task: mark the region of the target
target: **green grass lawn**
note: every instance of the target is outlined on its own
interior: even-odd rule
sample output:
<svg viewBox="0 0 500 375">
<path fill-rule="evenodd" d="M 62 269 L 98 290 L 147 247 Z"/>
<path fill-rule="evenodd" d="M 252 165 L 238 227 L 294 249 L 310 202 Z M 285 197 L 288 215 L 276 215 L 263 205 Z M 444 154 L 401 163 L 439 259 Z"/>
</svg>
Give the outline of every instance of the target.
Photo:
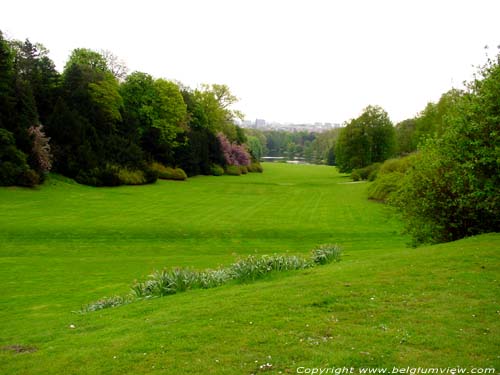
<svg viewBox="0 0 500 375">
<path fill-rule="evenodd" d="M 0 188 L 0 266 L 3 284 L 0 300 L 0 374 L 247 374 L 263 372 L 258 366 L 270 362 L 268 373 L 296 373 L 297 367 L 424 366 L 500 367 L 500 322 L 499 261 L 500 234 L 490 234 L 443 245 L 414 249 L 405 248 L 408 240 L 400 235 L 400 223 L 388 216 L 383 205 L 366 200 L 366 183 L 354 183 L 331 167 L 265 164 L 265 173 L 234 177 L 196 177 L 184 182 L 160 181 L 154 185 L 113 188 L 90 188 L 53 175 L 40 189 Z M 276 253 L 307 254 L 318 244 L 338 243 L 345 249 L 342 262 L 273 276 L 251 284 L 226 286 L 208 290 L 196 290 L 159 299 L 154 299 L 83 315 L 75 313 L 83 305 L 105 296 L 126 293 L 135 279 L 144 279 L 152 270 L 179 265 L 200 269 L 231 264 L 239 255 Z M 29 353 L 9 350 L 15 345 L 37 350 Z"/>
</svg>

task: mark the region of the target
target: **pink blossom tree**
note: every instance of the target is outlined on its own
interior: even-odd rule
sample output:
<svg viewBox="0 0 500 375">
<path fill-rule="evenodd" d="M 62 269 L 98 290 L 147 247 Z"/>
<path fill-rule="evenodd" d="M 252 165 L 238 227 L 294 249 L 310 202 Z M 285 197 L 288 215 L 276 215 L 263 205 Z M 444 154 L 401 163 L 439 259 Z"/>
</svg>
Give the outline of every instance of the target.
<svg viewBox="0 0 500 375">
<path fill-rule="evenodd" d="M 220 144 L 225 160 L 228 165 L 243 166 L 247 166 L 251 164 L 251 159 L 245 145 L 239 145 L 235 143 L 231 143 L 224 134 L 219 132 L 217 135 L 218 140 Z"/>
<path fill-rule="evenodd" d="M 33 145 L 32 149 L 33 155 L 38 165 L 40 171 L 45 172 L 49 172 L 52 166 L 52 160 L 51 149 L 49 144 L 50 138 L 46 136 L 43 130 L 43 126 L 41 124 L 36 126 L 32 126 L 28 129 L 28 133 L 33 137 Z"/>
</svg>

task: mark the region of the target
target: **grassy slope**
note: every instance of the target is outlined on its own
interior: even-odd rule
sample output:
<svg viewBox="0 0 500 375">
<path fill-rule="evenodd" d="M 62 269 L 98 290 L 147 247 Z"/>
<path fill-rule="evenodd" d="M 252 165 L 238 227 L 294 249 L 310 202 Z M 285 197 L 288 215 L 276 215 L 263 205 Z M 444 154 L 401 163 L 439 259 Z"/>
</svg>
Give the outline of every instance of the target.
<svg viewBox="0 0 500 375">
<path fill-rule="evenodd" d="M 80 186 L 56 178 L 37 192 L 18 188 L 0 189 L 0 268 L 4 284 L 0 299 L 0 346 L 20 344 L 37 346 L 38 352 L 19 354 L 0 350 L 0 373 L 178 373 L 250 374 L 265 362 L 273 363 L 273 372 L 295 371 L 296 366 L 426 365 L 499 366 L 498 285 L 500 235 L 488 235 L 444 245 L 413 250 L 404 248 L 405 239 L 397 235 L 398 224 L 384 217 L 383 206 L 365 200 L 365 184 L 349 184 L 329 167 L 266 165 L 266 173 L 235 177 L 197 177 L 185 182 L 161 182 L 153 186 L 98 189 Z M 347 251 L 342 263 L 289 274 L 248 285 L 233 285 L 207 291 L 196 291 L 85 315 L 72 314 L 83 304 L 108 294 L 125 292 L 134 278 L 141 278 L 153 269 L 174 264 L 203 268 L 232 262 L 236 254 L 286 252 L 303 253 L 323 242 L 339 242 Z"/>
</svg>

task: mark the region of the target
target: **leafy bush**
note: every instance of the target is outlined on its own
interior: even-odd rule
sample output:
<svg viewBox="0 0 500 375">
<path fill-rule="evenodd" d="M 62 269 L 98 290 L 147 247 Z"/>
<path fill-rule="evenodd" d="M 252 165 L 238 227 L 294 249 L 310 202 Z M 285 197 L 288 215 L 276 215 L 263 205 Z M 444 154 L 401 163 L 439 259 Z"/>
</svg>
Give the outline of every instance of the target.
<svg viewBox="0 0 500 375">
<path fill-rule="evenodd" d="M 21 186 L 28 187 L 34 187 L 34 186 L 39 184 L 40 182 L 40 176 L 34 170 L 30 169 L 27 169 L 22 172 L 18 178 L 17 184 Z"/>
<path fill-rule="evenodd" d="M 381 201 L 387 201 L 390 195 L 391 194 L 399 189 L 402 183 L 405 174 L 411 165 L 411 157 L 406 157 L 389 159 L 382 164 L 379 169 L 375 181 L 368 188 L 368 198 Z"/>
<path fill-rule="evenodd" d="M 253 162 L 247 167 L 249 173 L 250 172 L 254 172 L 261 173 L 263 172 L 263 168 L 261 164 L 258 162 Z"/>
<path fill-rule="evenodd" d="M 0 186 L 10 186 L 17 185 L 31 187 L 39 183 L 39 176 L 33 170 L 29 169 L 27 162 L 27 156 L 15 146 L 15 140 L 12 133 L 4 129 L 0 128 Z"/>
<path fill-rule="evenodd" d="M 241 175 L 241 171 L 239 167 L 234 165 L 228 165 L 225 170 L 225 174 L 235 176 L 239 176 Z"/>
<path fill-rule="evenodd" d="M 129 185 L 138 185 L 145 184 L 146 180 L 144 172 L 140 170 L 130 170 L 125 168 L 121 168 L 118 173 L 118 176 L 122 184 Z"/>
<path fill-rule="evenodd" d="M 242 174 L 248 174 L 248 168 L 245 166 L 239 166 L 241 173 Z"/>
<path fill-rule="evenodd" d="M 187 176 L 185 172 L 180 168 L 175 168 L 167 167 L 157 162 L 153 162 L 150 168 L 158 174 L 158 178 L 162 179 L 173 180 L 186 180 Z"/>
<path fill-rule="evenodd" d="M 351 179 L 356 182 L 361 180 L 362 179 L 360 173 L 358 172 L 360 171 L 356 169 L 351 172 Z"/>
<path fill-rule="evenodd" d="M 367 188 L 368 194 L 368 198 L 381 201 L 386 201 L 390 195 L 392 193 L 398 190 L 401 185 L 404 175 L 400 173 L 395 172 L 393 173 L 383 174 L 379 174 L 376 180 Z"/>
<path fill-rule="evenodd" d="M 211 174 L 214 176 L 222 176 L 224 173 L 224 169 L 219 165 L 215 164 L 211 166 Z"/>
<path fill-rule="evenodd" d="M 374 163 L 366 167 L 357 169 L 354 169 L 351 174 L 351 178 L 355 181 L 364 180 L 368 180 L 372 181 L 375 180 L 378 171 L 381 165 L 381 163 Z"/>
<path fill-rule="evenodd" d="M 119 176 L 120 170 L 119 166 L 113 165 L 106 165 L 105 167 L 97 171 L 99 180 L 102 186 L 110 186 L 108 187 L 117 186 L 121 186 L 122 182 Z"/>
<path fill-rule="evenodd" d="M 75 180 L 79 183 L 98 187 L 105 186 L 118 186 L 122 184 L 119 174 L 120 170 L 118 166 L 112 165 L 108 165 L 98 168 L 94 168 L 87 171 L 83 170 L 76 176 Z"/>
<path fill-rule="evenodd" d="M 381 166 L 379 172 L 381 174 L 386 174 L 395 172 L 404 173 L 407 171 L 411 164 L 411 159 L 408 157 L 402 157 L 400 158 L 395 158 L 386 160 Z"/>
<path fill-rule="evenodd" d="M 158 177 L 158 173 L 153 169 L 149 166 L 145 166 L 144 171 L 144 179 L 146 184 L 154 183 L 157 181 Z"/>
</svg>

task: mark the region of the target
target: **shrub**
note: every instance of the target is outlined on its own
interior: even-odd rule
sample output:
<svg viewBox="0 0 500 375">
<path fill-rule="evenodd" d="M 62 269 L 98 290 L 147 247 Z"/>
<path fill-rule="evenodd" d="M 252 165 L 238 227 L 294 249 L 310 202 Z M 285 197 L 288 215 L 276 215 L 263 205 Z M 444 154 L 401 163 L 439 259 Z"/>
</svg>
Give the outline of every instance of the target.
<svg viewBox="0 0 500 375">
<path fill-rule="evenodd" d="M 249 173 L 250 172 L 254 172 L 261 173 L 263 172 L 263 168 L 261 164 L 258 162 L 253 162 L 247 167 Z"/>
<path fill-rule="evenodd" d="M 86 171 L 84 170 L 80 171 L 75 180 L 79 183 L 87 185 L 99 187 L 104 186 L 118 186 L 122 184 L 121 180 L 119 176 L 120 168 L 114 165 L 107 165 L 105 166 L 91 169 Z"/>
<path fill-rule="evenodd" d="M 381 201 L 387 201 L 392 193 L 398 190 L 401 185 L 405 174 L 411 165 L 411 157 L 406 156 L 406 157 L 390 159 L 386 160 L 378 169 L 377 176 L 373 183 L 368 188 L 368 198 Z"/>
<path fill-rule="evenodd" d="M 39 177 L 33 170 L 29 169 L 27 162 L 27 156 L 15 146 L 15 142 L 14 135 L 10 132 L 4 129 L 0 128 L 0 186 L 7 186 L 18 185 L 31 187 L 39 183 Z"/>
<path fill-rule="evenodd" d="M 106 165 L 105 167 L 99 170 L 98 171 L 98 177 L 101 183 L 101 186 L 108 186 L 110 187 L 115 186 L 119 186 L 122 184 L 121 180 L 119 176 L 120 169 L 118 166 L 114 165 Z"/>
<path fill-rule="evenodd" d="M 242 174 L 248 174 L 248 168 L 245 166 L 239 166 L 241 173 Z"/>
<path fill-rule="evenodd" d="M 220 165 L 214 164 L 211 167 L 211 174 L 214 176 L 222 176 L 224 174 L 224 170 Z"/>
<path fill-rule="evenodd" d="M 225 173 L 228 175 L 236 176 L 240 176 L 241 175 L 241 171 L 239 167 L 234 165 L 228 165 L 226 168 Z"/>
<path fill-rule="evenodd" d="M 174 180 L 182 180 L 182 181 L 187 179 L 187 175 L 183 169 L 179 168 L 174 168 L 172 176 L 173 181 Z"/>
<path fill-rule="evenodd" d="M 146 180 L 144 172 L 140 170 L 130 170 L 125 168 L 121 168 L 120 170 L 119 168 L 118 176 L 122 184 L 129 185 L 138 185 L 145 184 Z"/>
<path fill-rule="evenodd" d="M 381 165 L 381 163 L 374 163 L 366 167 L 357 169 L 354 169 L 351 174 L 351 178 L 355 181 L 364 180 L 368 180 L 372 181 L 376 178 L 377 174 L 378 171 Z"/>
<path fill-rule="evenodd" d="M 359 181 L 361 180 L 361 176 L 359 172 L 360 171 L 356 169 L 351 172 L 351 179 L 354 181 Z"/>
<path fill-rule="evenodd" d="M 157 181 L 158 177 L 158 172 L 153 169 L 149 166 L 146 166 L 144 169 L 144 177 L 145 183 L 154 183 Z"/>
<path fill-rule="evenodd" d="M 158 178 L 162 179 L 173 180 L 186 180 L 187 176 L 185 172 L 181 168 L 177 168 L 167 167 L 157 162 L 153 162 L 150 168 L 158 174 Z"/>
<path fill-rule="evenodd" d="M 402 157 L 400 158 L 395 158 L 386 160 L 381 166 L 379 172 L 381 174 L 386 174 L 394 172 L 404 173 L 407 171 L 411 164 L 411 159 L 408 157 Z"/>
<path fill-rule="evenodd" d="M 398 190 L 401 185 L 402 180 L 404 176 L 403 174 L 394 172 L 396 173 L 380 174 L 374 182 L 367 188 L 368 194 L 368 198 L 381 201 L 385 201 L 389 198 L 390 194 Z"/>
<path fill-rule="evenodd" d="M 31 169 L 27 169 L 22 172 L 18 178 L 18 180 L 17 184 L 21 186 L 28 187 L 33 187 L 38 184 L 39 184 L 40 180 L 40 179 L 39 175 L 33 170 Z"/>
</svg>

